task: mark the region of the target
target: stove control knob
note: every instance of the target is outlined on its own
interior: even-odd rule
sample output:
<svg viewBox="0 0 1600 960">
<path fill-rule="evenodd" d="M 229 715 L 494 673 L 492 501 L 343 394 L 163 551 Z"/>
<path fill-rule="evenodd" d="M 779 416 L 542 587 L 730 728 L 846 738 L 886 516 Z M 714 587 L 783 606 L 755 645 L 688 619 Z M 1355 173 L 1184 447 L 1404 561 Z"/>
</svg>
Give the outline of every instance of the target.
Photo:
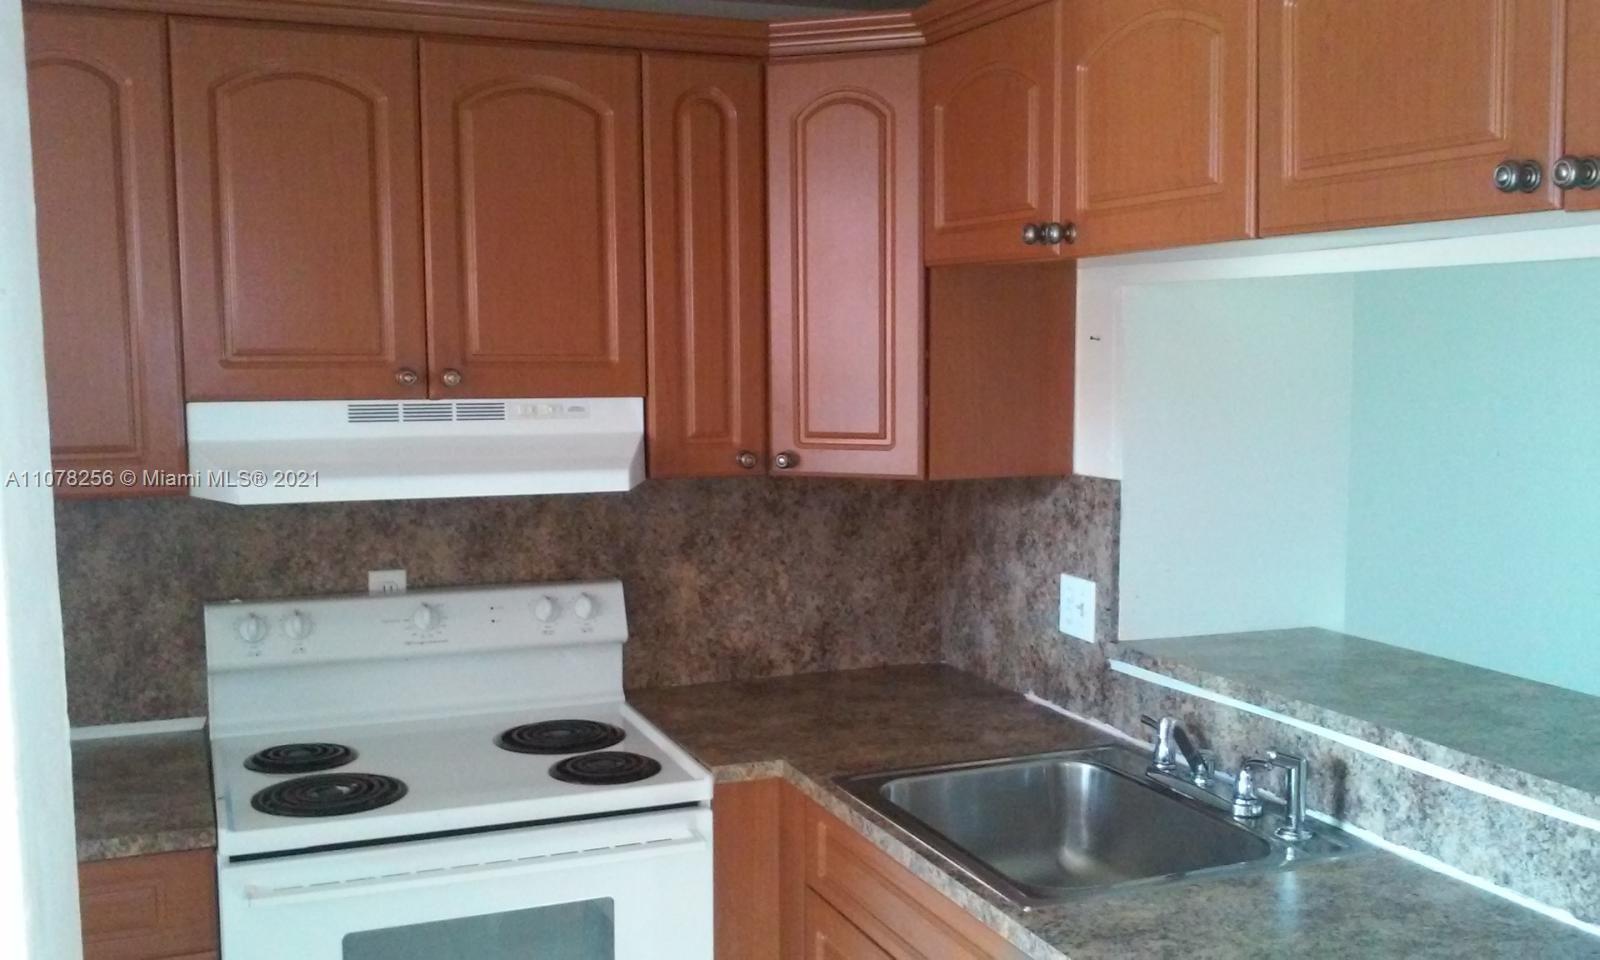
<svg viewBox="0 0 1600 960">
<path fill-rule="evenodd" d="M 442 618 L 435 606 L 428 604 L 421 604 L 413 613 L 411 619 L 412 624 L 417 630 L 425 632 L 435 629 L 440 623 Z"/>
<path fill-rule="evenodd" d="M 587 593 L 581 593 L 573 603 L 574 614 L 581 620 L 591 620 L 599 613 L 599 602 L 591 595 Z"/>
<path fill-rule="evenodd" d="M 253 648 L 258 647 L 266 637 L 269 627 L 267 621 L 259 615 L 250 614 L 237 621 L 235 630 L 238 636 L 245 644 Z"/>
<path fill-rule="evenodd" d="M 286 637 L 298 644 L 312 633 L 312 621 L 307 615 L 299 611 L 293 611 L 284 617 L 281 623 L 281 629 Z"/>
<path fill-rule="evenodd" d="M 557 619 L 561 613 L 559 602 L 553 597 L 549 595 L 542 595 L 533 603 L 533 614 L 538 621 L 545 623 L 550 623 Z"/>
</svg>

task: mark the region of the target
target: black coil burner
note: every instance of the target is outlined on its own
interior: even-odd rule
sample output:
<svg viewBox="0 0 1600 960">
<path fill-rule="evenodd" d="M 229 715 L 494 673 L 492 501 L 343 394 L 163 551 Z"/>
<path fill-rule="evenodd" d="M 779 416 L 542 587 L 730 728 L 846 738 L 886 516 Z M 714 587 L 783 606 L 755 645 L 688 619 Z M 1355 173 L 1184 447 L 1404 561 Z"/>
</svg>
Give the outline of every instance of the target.
<svg viewBox="0 0 1600 960">
<path fill-rule="evenodd" d="M 267 814 L 292 817 L 326 817 L 364 812 L 392 804 L 406 795 L 407 787 L 402 781 L 388 776 L 360 773 L 328 773 L 299 777 L 274 784 L 258 792 L 252 797 L 251 804 L 254 809 Z"/>
<path fill-rule="evenodd" d="M 262 750 L 249 757 L 244 763 L 245 767 L 253 771 L 271 774 L 301 774 L 340 767 L 353 761 L 357 755 L 353 749 L 341 744 L 316 742 L 312 743 L 295 743 L 276 745 Z"/>
<path fill-rule="evenodd" d="M 661 764 L 652 758 L 624 751 L 606 751 L 584 754 L 563 759 L 552 766 L 550 772 L 554 778 L 567 782 L 586 785 L 618 785 L 644 780 L 660 772 Z"/>
<path fill-rule="evenodd" d="M 580 753 L 604 749 L 621 742 L 625 737 L 625 731 L 615 726 L 601 722 L 579 719 L 560 719 L 517 726 L 502 732 L 496 739 L 496 744 L 503 749 L 520 753 L 549 755 Z"/>
</svg>

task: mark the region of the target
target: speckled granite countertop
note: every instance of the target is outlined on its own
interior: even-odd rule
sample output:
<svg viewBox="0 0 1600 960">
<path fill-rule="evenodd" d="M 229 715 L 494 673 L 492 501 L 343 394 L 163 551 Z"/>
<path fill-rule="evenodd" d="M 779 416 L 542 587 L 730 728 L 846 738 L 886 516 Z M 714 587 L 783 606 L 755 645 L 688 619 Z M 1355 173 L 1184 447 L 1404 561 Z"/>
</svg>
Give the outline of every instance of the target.
<svg viewBox="0 0 1600 960">
<path fill-rule="evenodd" d="M 209 746 L 204 730 L 179 733 L 74 741 L 72 748 L 77 851 L 80 863 L 128 856 L 214 847 L 216 842 L 213 789 L 209 769 Z"/>
<path fill-rule="evenodd" d="M 1581 814 L 1600 817 L 1600 769 L 1588 751 L 1571 749 L 1572 732 L 1600 727 L 1600 698 L 1443 658 L 1324 629 L 1300 628 L 1117 643 L 1113 655 L 1118 660 L 1374 743 Z"/>
<path fill-rule="evenodd" d="M 834 775 L 1071 748 L 1105 742 L 1106 736 L 951 667 L 882 668 L 764 680 L 630 691 L 629 701 L 725 780 L 782 775 L 1033 957 L 1055 960 L 1139 960 L 1180 957 L 1190 960 L 1432 958 L 1493 957 L 1600 958 L 1600 940 L 1380 851 L 1286 871 L 1148 887 L 1027 911 L 995 898 L 920 854 L 898 830 L 832 785 Z"/>
</svg>

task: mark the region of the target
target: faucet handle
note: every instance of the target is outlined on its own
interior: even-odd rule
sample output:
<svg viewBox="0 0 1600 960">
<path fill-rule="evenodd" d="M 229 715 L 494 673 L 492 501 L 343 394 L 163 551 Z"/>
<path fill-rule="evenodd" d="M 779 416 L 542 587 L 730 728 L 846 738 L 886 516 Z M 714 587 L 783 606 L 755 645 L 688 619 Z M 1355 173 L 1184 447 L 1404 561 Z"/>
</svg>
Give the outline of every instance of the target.
<svg viewBox="0 0 1600 960">
<path fill-rule="evenodd" d="M 1272 769 L 1272 762 L 1259 758 L 1249 758 L 1243 761 L 1235 780 L 1234 792 L 1231 804 L 1232 816 L 1239 819 L 1253 819 L 1261 816 L 1264 810 L 1264 806 L 1258 790 L 1256 779 L 1258 771 L 1265 772 Z"/>
</svg>

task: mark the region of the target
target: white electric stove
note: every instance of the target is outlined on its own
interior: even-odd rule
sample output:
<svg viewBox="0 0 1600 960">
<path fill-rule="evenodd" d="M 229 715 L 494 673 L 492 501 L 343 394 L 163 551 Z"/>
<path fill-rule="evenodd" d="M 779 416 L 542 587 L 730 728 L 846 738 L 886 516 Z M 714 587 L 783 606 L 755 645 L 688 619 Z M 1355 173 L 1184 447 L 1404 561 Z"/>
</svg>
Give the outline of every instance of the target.
<svg viewBox="0 0 1600 960">
<path fill-rule="evenodd" d="M 623 701 L 620 655 L 628 627 L 620 582 L 588 582 L 209 605 L 205 611 L 213 772 L 217 792 L 219 898 L 224 960 L 404 960 L 560 958 L 564 960 L 708 960 L 712 954 L 710 775 Z"/>
</svg>

